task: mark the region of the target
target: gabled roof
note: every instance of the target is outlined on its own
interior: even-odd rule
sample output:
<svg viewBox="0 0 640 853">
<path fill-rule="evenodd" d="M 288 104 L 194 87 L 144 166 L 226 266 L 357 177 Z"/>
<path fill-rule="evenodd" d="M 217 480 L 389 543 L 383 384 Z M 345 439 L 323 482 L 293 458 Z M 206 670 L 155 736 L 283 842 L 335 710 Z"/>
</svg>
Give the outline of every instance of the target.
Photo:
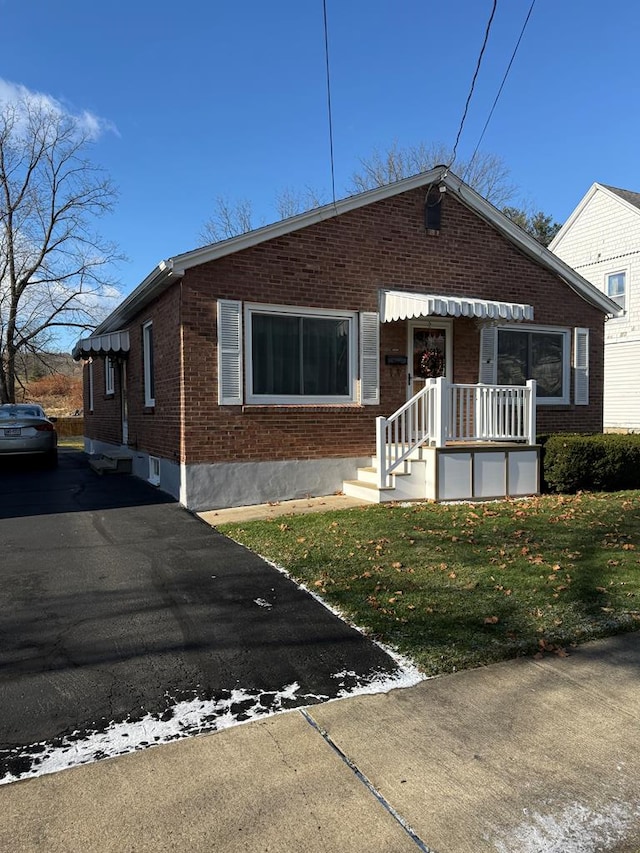
<svg viewBox="0 0 640 853">
<path fill-rule="evenodd" d="M 571 288 L 588 302 L 607 314 L 617 314 L 618 306 L 461 180 L 445 166 L 438 166 L 432 170 L 340 200 L 238 236 L 171 257 L 160 262 L 138 286 L 97 328 L 94 334 L 100 335 L 124 328 L 137 313 L 191 268 L 294 232 L 320 222 L 414 189 L 435 184 L 454 195 L 458 200 L 495 228 L 522 252 L 558 276 Z"/>
<path fill-rule="evenodd" d="M 640 194 L 630 191 L 594 182 L 563 225 L 549 245 L 549 250 L 553 252 L 557 249 L 585 208 L 597 193 L 601 193 L 616 203 L 635 214 L 640 215 Z"/>
<path fill-rule="evenodd" d="M 640 193 L 634 192 L 628 190 L 617 188 L 607 185 L 601 185 L 604 187 L 640 210 Z"/>
</svg>

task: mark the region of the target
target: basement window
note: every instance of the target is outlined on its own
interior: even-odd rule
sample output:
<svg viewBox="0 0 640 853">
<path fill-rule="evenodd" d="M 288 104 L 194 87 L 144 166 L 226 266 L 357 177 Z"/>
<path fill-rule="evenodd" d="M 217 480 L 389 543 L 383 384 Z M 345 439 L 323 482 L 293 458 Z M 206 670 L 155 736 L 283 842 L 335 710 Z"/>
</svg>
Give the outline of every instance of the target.
<svg viewBox="0 0 640 853">
<path fill-rule="evenodd" d="M 148 481 L 151 485 L 158 486 L 160 483 L 160 460 L 158 457 L 150 456 L 149 459 L 149 472 Z"/>
</svg>

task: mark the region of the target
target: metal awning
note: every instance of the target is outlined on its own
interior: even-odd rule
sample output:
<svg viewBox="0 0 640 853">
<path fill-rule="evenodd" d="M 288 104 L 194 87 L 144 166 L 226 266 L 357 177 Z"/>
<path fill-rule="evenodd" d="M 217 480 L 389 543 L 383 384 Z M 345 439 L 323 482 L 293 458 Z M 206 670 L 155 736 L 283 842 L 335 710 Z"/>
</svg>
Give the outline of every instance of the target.
<svg viewBox="0 0 640 853">
<path fill-rule="evenodd" d="M 513 321 L 533 320 L 534 316 L 533 306 L 526 304 L 430 294 L 419 294 L 400 291 L 385 290 L 380 292 L 380 322 L 389 322 L 422 317 L 437 316 L 470 317 L 483 319 Z"/>
<path fill-rule="evenodd" d="M 123 330 L 110 333 L 95 335 L 86 338 L 80 339 L 73 349 L 72 353 L 74 360 L 89 359 L 90 357 L 107 356 L 115 358 L 123 358 L 128 354 L 130 346 L 129 334 L 129 330 Z"/>
</svg>

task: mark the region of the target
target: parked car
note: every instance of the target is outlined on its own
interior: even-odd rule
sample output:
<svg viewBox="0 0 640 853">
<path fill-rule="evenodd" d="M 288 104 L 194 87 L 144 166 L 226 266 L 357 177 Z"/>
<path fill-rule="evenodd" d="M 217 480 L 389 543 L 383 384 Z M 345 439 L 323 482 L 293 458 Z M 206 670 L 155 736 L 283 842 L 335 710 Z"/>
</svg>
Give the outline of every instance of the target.
<svg viewBox="0 0 640 853">
<path fill-rule="evenodd" d="M 58 461 L 57 452 L 57 434 L 53 421 L 47 418 L 42 407 L 36 404 L 1 404 L 0 409 L 0 459 L 4 457 L 26 456 L 39 457 L 50 467 L 55 467 Z"/>
</svg>

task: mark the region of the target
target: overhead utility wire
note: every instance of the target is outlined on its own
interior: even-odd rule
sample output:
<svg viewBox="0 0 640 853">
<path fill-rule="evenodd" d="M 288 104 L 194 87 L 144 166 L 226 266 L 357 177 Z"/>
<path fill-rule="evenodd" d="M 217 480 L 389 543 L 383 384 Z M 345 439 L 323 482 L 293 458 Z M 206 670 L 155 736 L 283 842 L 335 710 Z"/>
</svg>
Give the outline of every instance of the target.
<svg viewBox="0 0 640 853">
<path fill-rule="evenodd" d="M 327 13 L 326 0 L 323 0 L 324 36 L 326 71 L 327 98 L 330 153 L 331 180 L 333 205 L 336 206 L 335 177 L 333 135 L 331 97 L 328 34 Z"/>
<path fill-rule="evenodd" d="M 453 148 L 451 160 L 447 168 L 448 169 L 452 166 L 455 161 L 458 145 L 466 118 L 470 103 L 474 90 L 476 81 L 480 68 L 483 56 L 488 40 L 491 27 L 497 6 L 497 0 L 493 0 L 493 6 L 486 28 L 483 42 L 472 81 L 470 89 L 465 106 L 464 111 Z"/>
<path fill-rule="evenodd" d="M 532 2 L 522 28 L 518 39 L 503 78 L 497 94 L 473 153 L 463 176 L 463 181 L 470 170 L 484 136 L 493 114 L 507 79 L 528 23 L 532 13 L 536 0 L 532 0 Z"/>
</svg>

